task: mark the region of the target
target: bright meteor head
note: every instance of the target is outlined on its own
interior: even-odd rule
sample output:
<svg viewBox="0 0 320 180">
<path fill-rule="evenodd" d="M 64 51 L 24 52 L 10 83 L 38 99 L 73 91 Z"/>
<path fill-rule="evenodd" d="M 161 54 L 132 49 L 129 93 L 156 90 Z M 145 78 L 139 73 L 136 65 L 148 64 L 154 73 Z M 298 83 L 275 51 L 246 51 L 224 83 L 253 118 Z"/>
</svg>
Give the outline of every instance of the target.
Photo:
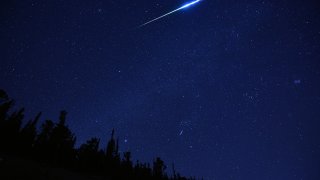
<svg viewBox="0 0 320 180">
<path fill-rule="evenodd" d="M 196 0 L 191 2 L 187 4 L 186 4 L 179 8 L 179 9 L 183 9 L 195 4 L 201 1 L 202 0 Z"/>
<path fill-rule="evenodd" d="M 202 0 L 195 0 L 191 2 L 182 6 L 181 7 L 174 10 L 163 15 L 149 21 L 139 26 L 139 27 L 143 27 L 144 26 L 160 19 L 171 14 L 183 9 L 195 4 L 201 1 Z"/>
</svg>

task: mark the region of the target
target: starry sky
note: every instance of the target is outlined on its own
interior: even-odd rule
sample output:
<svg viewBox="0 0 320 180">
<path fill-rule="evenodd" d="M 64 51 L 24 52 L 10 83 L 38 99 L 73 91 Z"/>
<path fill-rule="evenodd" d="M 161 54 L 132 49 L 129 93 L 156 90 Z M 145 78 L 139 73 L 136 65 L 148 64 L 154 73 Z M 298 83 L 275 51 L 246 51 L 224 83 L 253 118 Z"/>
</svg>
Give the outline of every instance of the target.
<svg viewBox="0 0 320 180">
<path fill-rule="evenodd" d="M 100 137 L 103 149 L 114 127 L 119 138 L 121 151 L 130 150 L 134 158 L 144 162 L 151 162 L 156 155 L 162 157 L 171 173 L 171 163 L 175 163 L 176 169 L 183 175 L 201 177 L 210 180 L 214 179 L 309 180 L 320 179 L 320 80 L 320 3 L 315 0 L 204 0 L 192 6 L 140 28 L 138 26 L 173 10 L 190 1 L 184 0 L 89 0 L 68 1 L 62 0 L 47 1 L 41 0 L 2 0 L 0 6 L 0 88 L 5 89 L 11 97 L 16 100 L 16 107 L 26 107 L 26 118 L 33 118 L 39 110 L 43 112 L 42 120 L 49 119 L 57 121 L 60 110 L 68 110 L 67 124 L 77 136 L 77 146 L 91 137 Z"/>
</svg>

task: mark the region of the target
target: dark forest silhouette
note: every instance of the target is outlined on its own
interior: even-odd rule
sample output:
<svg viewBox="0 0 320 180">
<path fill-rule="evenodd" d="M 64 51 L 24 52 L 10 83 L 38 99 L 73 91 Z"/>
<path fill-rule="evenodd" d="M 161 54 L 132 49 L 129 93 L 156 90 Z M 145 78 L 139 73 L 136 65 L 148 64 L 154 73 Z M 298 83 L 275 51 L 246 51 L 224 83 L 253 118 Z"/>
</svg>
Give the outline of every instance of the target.
<svg viewBox="0 0 320 180">
<path fill-rule="evenodd" d="M 24 108 L 10 112 L 14 104 L 14 100 L 10 99 L 5 91 L 0 90 L 0 152 L 12 156 L 24 158 L 54 167 L 58 167 L 67 169 L 71 171 L 88 174 L 106 179 L 147 179 L 164 180 L 171 179 L 175 180 L 194 179 L 184 177 L 177 173 L 172 164 L 172 175 L 167 175 L 166 170 L 166 166 L 162 160 L 158 157 L 154 160 L 152 167 L 149 163 L 142 163 L 138 161 L 135 163 L 132 162 L 130 152 L 125 152 L 121 155 L 119 152 L 118 140 L 115 139 L 114 130 L 112 130 L 111 137 L 105 149 L 99 149 L 100 138 L 92 138 L 78 148 L 75 148 L 76 137 L 71 131 L 66 124 L 66 120 L 67 112 L 61 110 L 59 120 L 56 124 L 51 120 L 45 120 L 41 126 L 39 133 L 37 130 L 37 125 L 41 116 L 41 112 L 33 119 L 29 121 L 23 126 L 24 112 Z"/>
</svg>

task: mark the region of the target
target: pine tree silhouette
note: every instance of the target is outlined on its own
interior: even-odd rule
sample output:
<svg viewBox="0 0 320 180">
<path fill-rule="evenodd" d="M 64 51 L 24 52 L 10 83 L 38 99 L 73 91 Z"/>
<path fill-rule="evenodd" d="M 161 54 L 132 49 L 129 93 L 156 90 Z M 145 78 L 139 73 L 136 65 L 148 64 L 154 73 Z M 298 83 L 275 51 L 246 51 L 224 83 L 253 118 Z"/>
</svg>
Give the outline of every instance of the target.
<svg viewBox="0 0 320 180">
<path fill-rule="evenodd" d="M 5 101 L 9 100 L 9 98 L 6 92 L 2 89 L 0 89 L 0 99 L 0 103 L 3 103 L 1 101 Z"/>
<path fill-rule="evenodd" d="M 91 139 L 86 142 L 86 143 L 81 145 L 78 151 L 78 167 L 82 170 L 89 172 L 93 172 L 98 173 L 102 170 L 103 160 L 102 162 L 103 156 L 103 152 L 99 151 L 99 147 L 100 139 L 96 138 L 91 138 Z"/>
<path fill-rule="evenodd" d="M 9 140 L 8 139 L 8 138 L 12 138 L 7 136 L 11 133 L 7 130 L 8 125 L 9 109 L 13 106 L 14 102 L 13 100 L 9 100 L 9 99 L 6 93 L 2 90 L 0 90 L 0 128 L 0 150 L 5 151 L 9 150 L 8 149 L 7 144 Z M 9 134 L 7 134 L 8 132 Z"/>
<path fill-rule="evenodd" d="M 114 128 L 112 131 L 110 140 L 108 142 L 106 150 L 105 163 L 106 172 L 106 176 L 111 178 L 115 178 L 117 177 L 119 173 L 118 171 L 120 167 L 120 155 L 118 151 L 118 141 L 116 142 L 114 138 Z"/>
<path fill-rule="evenodd" d="M 133 168 L 131 158 L 131 153 L 129 152 L 124 152 L 123 155 L 123 159 L 121 163 L 121 179 L 128 179 L 133 176 Z"/>
<path fill-rule="evenodd" d="M 3 143 L 7 145 L 4 146 L 4 150 L 10 153 L 16 154 L 19 150 L 19 147 L 17 142 L 19 142 L 19 138 L 20 134 L 19 134 L 22 122 L 22 120 L 24 117 L 24 108 L 21 108 L 21 109 L 12 113 L 4 123 L 3 126 L 3 131 L 4 135 L 3 139 Z"/>
<path fill-rule="evenodd" d="M 33 153 L 32 152 L 34 145 L 35 140 L 37 133 L 36 128 L 36 124 L 37 124 L 42 113 L 40 111 L 35 118 L 34 120 L 30 120 L 22 129 L 20 133 L 19 143 L 20 147 L 18 148 L 21 150 L 21 154 L 29 156 Z"/>
<path fill-rule="evenodd" d="M 165 173 L 166 166 L 165 166 L 163 161 L 158 157 L 157 157 L 153 164 L 153 175 L 154 175 L 156 179 L 161 179 L 165 176 L 164 171 Z"/>
<path fill-rule="evenodd" d="M 9 99 L 5 91 L 0 90 L 0 153 L 4 153 L 16 156 L 20 156 L 30 158 L 41 162 L 51 166 L 67 168 L 76 171 L 115 180 L 133 179 L 148 180 L 165 180 L 169 179 L 178 180 L 196 179 L 194 178 L 186 178 L 177 173 L 173 164 L 172 166 L 173 176 L 169 178 L 165 171 L 166 167 L 163 160 L 158 157 L 154 160 L 152 169 L 149 163 L 140 163 L 138 160 L 135 165 L 132 162 L 130 152 L 123 152 L 122 160 L 119 151 L 119 139 L 115 140 L 115 130 L 112 128 L 111 136 L 104 150 L 99 149 L 100 139 L 96 138 L 91 138 L 77 149 L 74 148 L 76 138 L 66 124 L 67 111 L 60 111 L 59 121 L 56 124 L 50 120 L 44 121 L 40 128 L 40 132 L 38 135 L 36 126 L 41 116 L 41 112 L 32 120 L 28 121 L 24 127 L 21 126 L 24 115 L 24 107 L 10 114 L 9 112 L 15 102 Z"/>
<path fill-rule="evenodd" d="M 76 139 L 75 137 L 68 127 L 65 125 L 67 112 L 66 111 L 62 111 L 61 110 L 58 124 L 54 127 L 52 131 L 51 136 L 49 136 L 49 145 L 50 149 L 49 150 L 52 155 L 53 159 L 53 163 L 65 166 L 70 166 L 73 162 L 74 164 L 75 155 L 74 146 Z"/>
<path fill-rule="evenodd" d="M 52 156 L 50 155 L 49 157 L 50 152 L 50 148 L 49 139 L 51 139 L 51 135 L 54 127 L 54 123 L 50 120 L 46 120 L 42 125 L 40 134 L 36 137 L 36 139 L 34 147 L 34 157 L 43 162 L 48 162 L 52 161 Z"/>
</svg>

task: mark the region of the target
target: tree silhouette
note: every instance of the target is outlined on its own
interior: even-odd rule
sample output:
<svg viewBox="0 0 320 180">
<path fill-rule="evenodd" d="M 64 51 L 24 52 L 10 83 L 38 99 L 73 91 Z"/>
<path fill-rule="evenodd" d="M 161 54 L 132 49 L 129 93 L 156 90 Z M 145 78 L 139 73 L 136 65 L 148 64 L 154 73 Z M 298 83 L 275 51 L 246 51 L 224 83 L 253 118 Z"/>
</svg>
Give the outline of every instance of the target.
<svg viewBox="0 0 320 180">
<path fill-rule="evenodd" d="M 166 166 L 165 166 L 163 161 L 158 157 L 157 157 L 153 164 L 153 173 L 156 178 L 156 179 L 160 179 L 164 177 L 165 176 L 164 171 L 165 173 Z"/>
<path fill-rule="evenodd" d="M 36 125 L 38 122 L 41 115 L 41 112 L 39 112 L 35 118 L 34 120 L 30 120 L 22 129 L 20 133 L 19 144 L 20 142 L 20 147 L 18 147 L 22 150 L 22 154 L 27 155 L 31 155 L 34 145 L 35 139 L 37 134 L 36 129 Z"/>
<path fill-rule="evenodd" d="M 118 141 L 116 142 L 114 138 L 114 128 L 112 131 L 110 140 L 108 142 L 106 150 L 105 162 L 106 174 L 108 176 L 111 178 L 116 178 L 119 173 L 118 171 L 120 166 L 120 155 L 118 151 Z"/>
<path fill-rule="evenodd" d="M 86 143 L 81 145 L 78 151 L 78 167 L 82 170 L 90 172 L 96 172 L 102 171 L 102 167 L 103 163 L 102 158 L 103 160 L 103 152 L 99 151 L 99 147 L 100 139 L 96 138 L 91 138 L 91 139 L 86 142 Z"/>
<path fill-rule="evenodd" d="M 68 166 L 72 164 L 75 156 L 74 146 L 76 139 L 72 132 L 70 130 L 65 124 L 67 112 L 66 111 L 62 111 L 61 110 L 58 124 L 54 127 L 52 131 L 51 136 L 49 136 L 48 144 L 55 164 L 60 164 Z"/>
<path fill-rule="evenodd" d="M 0 89 L 0 103 L 1 101 L 5 101 L 9 100 L 9 98 L 6 92 L 2 89 Z"/>
<path fill-rule="evenodd" d="M 37 124 L 41 116 L 41 112 L 37 114 L 35 118 L 27 122 L 24 127 L 21 127 L 24 116 L 24 108 L 9 114 L 15 101 L 9 99 L 5 91 L 0 90 L 0 153 L 5 153 L 14 156 L 26 157 L 54 167 L 61 167 L 88 174 L 103 177 L 114 180 L 132 179 L 149 180 L 165 180 L 169 179 L 178 180 L 196 179 L 194 178 L 186 178 L 177 173 L 173 164 L 173 175 L 169 178 L 165 172 L 166 168 L 164 161 L 158 157 L 154 160 L 152 169 L 149 163 L 141 163 L 138 161 L 133 165 L 130 152 L 124 152 L 121 158 L 119 151 L 119 140 L 115 138 L 115 130 L 112 128 L 111 136 L 105 149 L 99 149 L 100 139 L 96 138 L 91 138 L 77 149 L 74 148 L 76 138 L 66 124 L 66 120 L 67 112 L 61 110 L 58 123 L 48 120 L 44 121 L 41 126 L 39 134 L 37 131 Z"/>
<path fill-rule="evenodd" d="M 19 147 L 18 146 L 19 139 L 20 133 L 19 135 L 21 124 L 22 124 L 22 120 L 24 117 L 24 108 L 22 108 L 19 110 L 14 112 L 3 122 L 2 127 L 2 143 L 6 145 L 2 148 L 4 148 L 4 151 L 11 153 L 17 153 Z"/>
<path fill-rule="evenodd" d="M 51 137 L 52 132 L 54 127 L 54 123 L 50 120 L 46 120 L 42 125 L 40 134 L 37 136 L 34 147 L 34 155 L 37 159 L 41 161 L 46 162 L 52 161 L 52 156 L 50 155 L 49 157 L 50 151 L 50 145 L 49 140 Z"/>
<path fill-rule="evenodd" d="M 0 90 L 0 98 L 1 102 L 0 107 L 0 142 L 1 146 L 0 146 L 3 151 L 6 150 L 8 150 L 6 146 L 5 146 L 8 142 L 8 132 L 10 135 L 11 131 L 10 133 L 7 128 L 9 124 L 8 123 L 9 111 L 12 106 L 13 106 L 14 102 L 13 100 L 9 100 L 9 99 L 6 93 L 2 90 Z"/>
</svg>

